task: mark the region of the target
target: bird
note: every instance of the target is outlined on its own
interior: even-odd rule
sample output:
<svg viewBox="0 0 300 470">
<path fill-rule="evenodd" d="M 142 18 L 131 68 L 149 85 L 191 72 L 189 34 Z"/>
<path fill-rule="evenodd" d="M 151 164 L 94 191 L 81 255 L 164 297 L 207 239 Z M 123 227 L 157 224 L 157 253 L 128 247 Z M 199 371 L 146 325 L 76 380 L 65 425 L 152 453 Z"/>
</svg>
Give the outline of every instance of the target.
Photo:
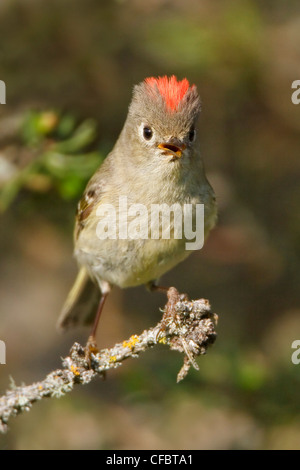
<svg viewBox="0 0 300 470">
<path fill-rule="evenodd" d="M 197 204 L 204 204 L 204 239 L 216 223 L 217 209 L 214 191 L 206 177 L 197 134 L 196 127 L 201 108 L 201 101 L 196 87 L 185 78 L 180 80 L 173 76 L 148 77 L 134 87 L 124 126 L 113 148 L 88 183 L 82 197 L 78 203 L 74 233 L 74 255 L 78 264 L 78 274 L 63 307 L 57 323 L 59 329 L 66 329 L 71 326 L 94 324 L 87 345 L 96 344 L 96 332 L 105 301 L 113 286 L 128 288 L 145 285 L 152 290 L 168 290 L 157 282 L 164 274 L 190 255 L 193 250 L 186 250 L 186 236 L 164 238 L 162 234 L 162 220 L 158 219 L 158 231 L 155 236 L 137 237 L 119 236 L 111 237 L 99 236 L 99 213 L 106 208 L 116 208 L 117 219 L 125 221 L 133 220 L 120 203 L 120 197 L 125 198 L 128 211 L 128 205 L 139 205 L 149 211 L 156 205 L 182 208 L 189 204 L 193 209 L 193 219 Z M 169 228 L 174 236 L 174 220 L 170 219 Z"/>
</svg>

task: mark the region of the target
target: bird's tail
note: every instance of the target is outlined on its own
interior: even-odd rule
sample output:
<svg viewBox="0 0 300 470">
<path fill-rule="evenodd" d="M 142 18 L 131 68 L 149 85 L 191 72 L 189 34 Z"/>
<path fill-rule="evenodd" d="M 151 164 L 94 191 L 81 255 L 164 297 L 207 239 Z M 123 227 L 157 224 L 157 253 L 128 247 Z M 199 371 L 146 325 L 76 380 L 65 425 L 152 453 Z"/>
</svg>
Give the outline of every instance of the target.
<svg viewBox="0 0 300 470">
<path fill-rule="evenodd" d="M 87 271 L 84 267 L 81 267 L 72 288 L 69 293 L 57 322 L 57 328 L 60 330 L 65 330 L 71 327 L 79 325 L 87 325 L 92 323 L 97 311 L 97 306 L 101 297 L 101 293 L 98 286 L 90 279 Z"/>
</svg>

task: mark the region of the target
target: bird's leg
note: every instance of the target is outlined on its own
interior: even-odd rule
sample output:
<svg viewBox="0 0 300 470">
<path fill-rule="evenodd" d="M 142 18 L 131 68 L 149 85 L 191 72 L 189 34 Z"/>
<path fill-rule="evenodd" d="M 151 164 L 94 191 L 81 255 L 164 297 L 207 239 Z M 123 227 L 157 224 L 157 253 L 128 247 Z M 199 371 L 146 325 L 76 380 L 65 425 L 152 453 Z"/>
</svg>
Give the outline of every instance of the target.
<svg viewBox="0 0 300 470">
<path fill-rule="evenodd" d="M 174 297 L 176 291 L 176 296 L 179 296 L 177 300 L 187 300 L 188 298 L 187 294 L 179 294 L 179 293 L 176 288 L 172 287 L 161 286 L 156 284 L 155 281 L 152 281 L 147 284 L 148 289 L 152 292 L 161 292 L 166 293 L 166 294 L 168 298 L 168 302 L 171 302 Z"/>
<path fill-rule="evenodd" d="M 102 294 L 95 319 L 92 330 L 87 342 L 86 347 L 86 351 L 87 357 L 90 357 L 90 354 L 98 352 L 98 350 L 96 340 L 96 334 L 99 322 L 101 315 L 106 299 L 108 295 L 108 292 Z"/>
<path fill-rule="evenodd" d="M 167 294 L 169 287 L 161 286 L 158 285 L 154 282 L 156 281 L 152 281 L 147 284 L 148 289 L 152 292 L 163 292 Z"/>
</svg>

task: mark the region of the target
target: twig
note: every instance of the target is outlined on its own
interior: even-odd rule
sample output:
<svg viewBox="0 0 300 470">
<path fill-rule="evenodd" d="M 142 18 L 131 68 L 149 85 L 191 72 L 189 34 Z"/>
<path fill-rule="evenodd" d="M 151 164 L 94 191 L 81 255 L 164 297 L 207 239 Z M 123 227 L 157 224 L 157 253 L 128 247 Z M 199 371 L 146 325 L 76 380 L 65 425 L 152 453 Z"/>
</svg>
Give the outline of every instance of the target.
<svg viewBox="0 0 300 470">
<path fill-rule="evenodd" d="M 48 374 L 44 380 L 28 386 L 16 387 L 13 383 L 10 389 L 0 399 L 0 432 L 7 432 L 7 424 L 10 418 L 30 409 L 33 403 L 47 397 L 60 397 L 71 391 L 75 384 L 88 384 L 94 377 L 103 375 L 108 370 L 120 366 L 125 359 L 138 357 L 138 355 L 157 344 L 167 344 L 171 349 L 185 353 L 184 363 L 177 377 L 177 382 L 183 379 L 187 374 L 191 365 L 198 369 L 195 357 L 206 353 L 207 347 L 215 341 L 216 337 L 215 327 L 217 320 L 217 316 L 211 312 L 209 302 L 204 299 L 189 301 L 173 287 L 168 290 L 168 302 L 165 307 L 161 321 L 154 327 L 144 331 L 139 335 L 132 335 L 127 341 L 117 344 L 110 349 L 106 349 L 90 354 L 90 358 L 87 359 L 86 349 L 77 343 L 73 345 L 68 356 L 62 360 L 62 368 Z"/>
</svg>

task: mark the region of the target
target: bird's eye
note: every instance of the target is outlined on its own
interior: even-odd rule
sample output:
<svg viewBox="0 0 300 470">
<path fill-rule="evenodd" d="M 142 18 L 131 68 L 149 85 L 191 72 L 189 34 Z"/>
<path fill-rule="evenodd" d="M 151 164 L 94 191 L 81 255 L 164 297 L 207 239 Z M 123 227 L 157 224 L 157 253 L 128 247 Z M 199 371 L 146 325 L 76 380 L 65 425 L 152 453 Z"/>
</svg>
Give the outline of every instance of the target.
<svg viewBox="0 0 300 470">
<path fill-rule="evenodd" d="M 152 138 L 153 134 L 153 133 L 152 129 L 148 126 L 144 126 L 143 131 L 143 136 L 145 139 L 146 140 L 150 140 Z"/>
<path fill-rule="evenodd" d="M 190 143 L 191 142 L 193 142 L 195 138 L 196 134 L 196 130 L 193 128 L 191 128 L 188 135 Z"/>
</svg>

